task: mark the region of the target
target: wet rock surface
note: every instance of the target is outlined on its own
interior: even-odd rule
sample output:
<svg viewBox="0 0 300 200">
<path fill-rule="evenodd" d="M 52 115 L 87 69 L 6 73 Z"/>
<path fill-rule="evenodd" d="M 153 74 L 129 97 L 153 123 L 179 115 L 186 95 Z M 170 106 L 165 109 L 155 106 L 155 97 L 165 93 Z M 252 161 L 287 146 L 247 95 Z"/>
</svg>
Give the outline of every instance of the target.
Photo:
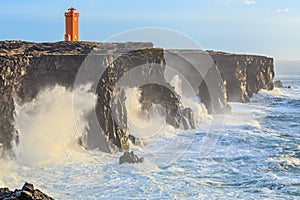
<svg viewBox="0 0 300 200">
<path fill-rule="evenodd" d="M 194 118 L 194 114 L 192 109 L 190 108 L 185 108 L 182 112 L 182 124 L 184 129 L 186 130 L 190 129 L 194 129 L 196 128 Z"/>
<path fill-rule="evenodd" d="M 283 88 L 284 87 L 282 82 L 279 80 L 278 80 L 274 82 L 274 87 L 281 88 Z"/>
<path fill-rule="evenodd" d="M 144 162 L 144 158 L 142 157 L 139 158 L 138 156 L 133 153 L 133 151 L 130 152 L 126 151 L 128 152 L 124 152 L 124 153 L 119 159 L 119 164 L 128 163 L 132 163 L 130 164 L 136 163 L 140 163 Z"/>
<path fill-rule="evenodd" d="M 8 188 L 0 188 L 0 199 L 7 200 L 52 200 L 54 199 L 45 194 L 41 191 L 37 189 L 34 189 L 34 185 L 26 182 L 25 183 L 22 188 L 23 189 L 17 189 L 13 191 L 12 191 Z"/>
<path fill-rule="evenodd" d="M 150 83 L 152 84 L 147 84 L 141 87 L 142 92 L 141 93 L 140 103 L 142 104 L 142 110 L 149 111 L 152 105 L 154 104 L 158 104 L 162 105 L 165 109 L 166 121 L 166 123 L 171 125 L 176 128 L 180 128 L 181 118 L 180 111 L 181 107 L 180 96 L 174 92 L 175 91 L 169 88 L 172 86 L 166 86 Z"/>
</svg>

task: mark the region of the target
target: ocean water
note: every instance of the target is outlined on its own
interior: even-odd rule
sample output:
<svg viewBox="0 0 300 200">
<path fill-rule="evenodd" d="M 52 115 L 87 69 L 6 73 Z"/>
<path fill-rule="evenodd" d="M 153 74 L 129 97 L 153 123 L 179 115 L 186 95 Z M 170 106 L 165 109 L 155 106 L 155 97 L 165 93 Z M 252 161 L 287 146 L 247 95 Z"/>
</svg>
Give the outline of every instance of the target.
<svg viewBox="0 0 300 200">
<path fill-rule="evenodd" d="M 38 188 L 56 199 L 299 199 L 300 189 L 300 74 L 276 74 L 276 79 L 281 79 L 284 85 L 291 85 L 293 89 L 283 88 L 276 88 L 272 91 L 261 91 L 251 99 L 249 104 L 231 103 L 233 114 L 224 116 L 207 116 L 202 107 L 197 110 L 198 129 L 188 131 L 176 130 L 164 124 L 155 135 L 151 135 L 145 140 L 143 145 L 131 147 L 137 155 L 145 157 L 145 163 L 137 164 L 118 164 L 118 159 L 121 153 L 109 155 L 98 151 L 88 151 L 77 145 L 74 124 L 68 119 L 70 94 L 61 87 L 57 87 L 40 95 L 33 103 L 18 108 L 16 123 L 21 132 L 20 145 L 14 148 L 18 158 L 1 160 L 0 171 L 0 187 L 7 186 L 12 189 L 21 187 L 25 181 L 32 183 Z M 89 106 L 82 108 L 82 112 L 92 109 Z M 51 112 L 46 115 L 45 111 L 49 112 L 47 105 L 51 106 Z M 54 125 L 58 123 L 64 124 L 63 128 Z M 45 116 L 50 124 L 45 123 Z M 55 96 L 56 100 L 48 99 Z M 210 151 L 204 150 L 206 146 Z"/>
</svg>

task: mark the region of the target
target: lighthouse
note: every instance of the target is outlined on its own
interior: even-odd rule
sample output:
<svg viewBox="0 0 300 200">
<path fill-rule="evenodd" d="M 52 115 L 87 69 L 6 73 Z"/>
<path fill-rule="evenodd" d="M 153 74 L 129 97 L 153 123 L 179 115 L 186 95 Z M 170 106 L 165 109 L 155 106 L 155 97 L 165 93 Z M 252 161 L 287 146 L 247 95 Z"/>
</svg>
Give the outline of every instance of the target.
<svg viewBox="0 0 300 200">
<path fill-rule="evenodd" d="M 70 12 L 65 12 L 65 18 L 66 22 L 65 25 L 66 32 L 64 37 L 64 41 L 77 41 L 79 40 L 78 27 L 79 13 L 75 11 L 77 10 L 76 9 L 72 7 L 67 10 Z"/>
</svg>

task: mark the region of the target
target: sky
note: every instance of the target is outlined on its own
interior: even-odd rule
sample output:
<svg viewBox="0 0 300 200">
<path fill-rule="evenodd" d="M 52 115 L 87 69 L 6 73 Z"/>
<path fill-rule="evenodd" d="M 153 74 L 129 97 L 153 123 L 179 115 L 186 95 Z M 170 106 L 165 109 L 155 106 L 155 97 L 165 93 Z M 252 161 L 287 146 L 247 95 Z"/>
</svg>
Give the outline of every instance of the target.
<svg viewBox="0 0 300 200">
<path fill-rule="evenodd" d="M 63 41 L 65 29 L 64 13 L 71 6 L 75 7 L 80 14 L 79 23 L 80 30 L 79 34 L 80 40 L 89 41 L 104 41 L 111 36 L 127 30 L 146 27 L 159 27 L 174 30 L 189 36 L 199 43 L 204 49 L 237 53 L 258 54 L 272 57 L 278 60 L 300 60 L 300 0 L 294 0 L 53 0 L 49 1 L 41 0 L 0 0 L 0 40 L 22 40 L 39 42 L 50 41 Z"/>
</svg>

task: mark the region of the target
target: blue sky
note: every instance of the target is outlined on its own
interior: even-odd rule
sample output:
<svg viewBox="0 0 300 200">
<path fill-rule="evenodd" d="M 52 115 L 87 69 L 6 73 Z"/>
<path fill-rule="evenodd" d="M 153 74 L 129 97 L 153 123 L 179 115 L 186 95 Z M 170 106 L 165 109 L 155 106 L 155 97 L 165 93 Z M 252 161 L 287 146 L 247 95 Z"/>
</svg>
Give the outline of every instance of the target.
<svg viewBox="0 0 300 200">
<path fill-rule="evenodd" d="M 159 27 L 177 30 L 193 38 L 206 49 L 240 53 L 246 53 L 267 55 L 279 60 L 300 60 L 300 0 L 294 0 L 53 0 L 49 1 L 33 0 L 0 0 L 0 7 L 0 40 L 15 39 L 34 41 L 58 41 L 63 40 L 64 31 L 64 13 L 71 6 L 75 7 L 80 13 L 80 40 L 99 41 L 104 41 L 111 36 L 120 32 L 135 28 L 152 27 Z"/>
</svg>

